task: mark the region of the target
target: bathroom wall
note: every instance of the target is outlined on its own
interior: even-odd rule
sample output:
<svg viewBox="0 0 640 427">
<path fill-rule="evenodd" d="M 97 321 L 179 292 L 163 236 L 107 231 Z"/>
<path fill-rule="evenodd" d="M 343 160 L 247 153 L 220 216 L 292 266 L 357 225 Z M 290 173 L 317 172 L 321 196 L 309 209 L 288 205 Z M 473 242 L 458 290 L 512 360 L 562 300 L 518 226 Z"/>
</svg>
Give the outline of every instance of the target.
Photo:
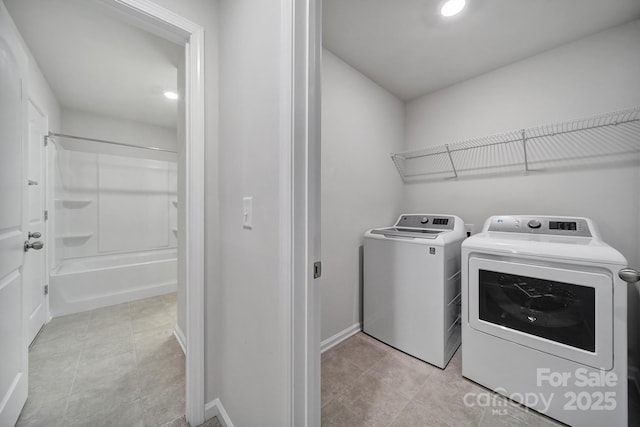
<svg viewBox="0 0 640 427">
<path fill-rule="evenodd" d="M 389 153 L 402 150 L 404 131 L 403 102 L 354 69 L 325 48 L 322 60 L 322 250 L 323 273 L 321 284 L 321 337 L 325 340 L 361 322 L 362 250 L 364 232 L 371 228 L 391 225 L 400 213 L 403 185 L 394 165 L 389 158 Z"/>
<path fill-rule="evenodd" d="M 640 105 L 640 21 L 635 21 L 559 47 L 412 101 L 406 105 L 406 149 L 409 150 L 538 125 L 588 116 Z M 604 240 L 622 252 L 632 266 L 640 267 L 640 168 L 636 164 L 595 167 L 584 169 L 543 171 L 498 178 L 464 179 L 405 185 L 403 211 L 435 211 L 458 214 L 468 223 L 473 223 L 478 232 L 487 216 L 498 214 L 538 214 L 584 216 L 592 218 L 599 227 Z M 638 325 L 639 290 L 629 287 L 629 326 Z M 632 351 L 638 353 L 637 333 L 630 333 Z"/>
<path fill-rule="evenodd" d="M 62 112 L 62 133 L 86 137 L 116 141 L 134 145 L 151 146 L 173 151 L 177 150 L 177 135 L 175 127 L 160 127 L 130 120 L 109 117 L 85 111 L 80 111 L 64 108 Z M 147 151 L 120 149 L 110 146 L 89 144 L 85 141 L 79 141 L 84 150 L 89 150 L 93 147 L 101 152 L 108 152 L 114 154 L 135 155 L 139 152 L 141 156 L 156 158 L 154 153 Z M 73 141 L 65 140 L 66 145 L 73 146 Z"/>
<path fill-rule="evenodd" d="M 177 247 L 177 187 L 176 154 L 156 153 L 151 151 L 119 147 L 98 143 L 58 138 L 56 145 L 64 149 L 58 155 L 64 193 L 56 195 L 56 216 L 63 217 L 63 230 L 55 236 L 63 242 L 65 259 L 116 253 L 131 252 Z M 100 116 L 91 113 L 63 110 L 62 133 L 141 145 L 151 145 L 176 150 L 176 130 Z"/>
</svg>

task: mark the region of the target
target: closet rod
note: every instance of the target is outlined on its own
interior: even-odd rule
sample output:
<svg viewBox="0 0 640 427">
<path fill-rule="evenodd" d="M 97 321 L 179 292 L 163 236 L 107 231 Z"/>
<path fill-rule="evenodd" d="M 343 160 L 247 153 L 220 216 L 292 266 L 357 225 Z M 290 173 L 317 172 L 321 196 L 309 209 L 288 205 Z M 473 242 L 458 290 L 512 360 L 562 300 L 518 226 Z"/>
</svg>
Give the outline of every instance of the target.
<svg viewBox="0 0 640 427">
<path fill-rule="evenodd" d="M 139 146 L 125 143 L 106 140 L 91 138 L 75 136 L 66 134 L 49 132 L 49 137 L 59 137 L 71 139 L 82 140 L 92 142 L 103 143 L 134 148 L 141 149 L 151 150 L 155 151 L 172 153 L 176 154 L 178 152 L 170 150 L 156 147 L 146 146 Z"/>
</svg>

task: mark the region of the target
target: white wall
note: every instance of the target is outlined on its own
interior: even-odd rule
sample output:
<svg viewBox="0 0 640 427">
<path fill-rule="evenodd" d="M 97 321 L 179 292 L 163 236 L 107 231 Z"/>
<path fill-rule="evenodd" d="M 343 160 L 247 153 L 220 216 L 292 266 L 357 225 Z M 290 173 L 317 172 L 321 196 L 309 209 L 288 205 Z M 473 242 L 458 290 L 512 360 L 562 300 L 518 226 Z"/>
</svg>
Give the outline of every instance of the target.
<svg viewBox="0 0 640 427">
<path fill-rule="evenodd" d="M 395 167 L 389 158 L 389 153 L 401 151 L 404 137 L 404 119 L 403 102 L 357 71 L 324 48 L 322 70 L 322 255 L 323 271 L 321 285 L 322 341 L 361 321 L 362 249 L 364 232 L 370 228 L 392 225 L 399 214 L 403 185 Z"/>
<path fill-rule="evenodd" d="M 640 20 L 568 44 L 412 101 L 406 105 L 406 124 L 407 140 L 405 148 L 409 150 L 548 123 L 583 117 L 640 105 Z M 599 227 L 604 239 L 623 253 L 631 265 L 640 266 L 640 171 L 638 166 L 623 166 L 536 173 L 498 178 L 469 179 L 405 185 L 403 206 L 406 211 L 430 211 L 449 212 L 460 216 L 468 223 L 474 223 L 478 232 L 487 216 L 498 214 L 537 214 L 586 216 L 592 218 Z M 638 292 L 629 291 L 629 325 L 638 324 Z M 630 333 L 630 346 L 637 352 L 637 333 Z"/>
<path fill-rule="evenodd" d="M 213 374 L 218 395 L 234 424 L 240 426 L 279 426 L 287 424 L 281 409 L 284 401 L 283 379 L 290 373 L 284 371 L 282 360 L 287 356 L 282 345 L 284 332 L 280 328 L 284 302 L 280 300 L 279 214 L 280 74 L 280 31 L 281 2 L 277 0 L 221 0 L 220 5 L 220 182 L 221 281 L 218 290 L 218 303 L 214 309 L 217 315 L 215 366 Z M 242 229 L 242 196 L 253 196 L 253 230 Z"/>
<path fill-rule="evenodd" d="M 51 89 L 48 83 L 26 43 L 23 41 L 24 47 L 28 54 L 29 61 L 28 80 L 28 89 L 29 97 L 35 104 L 39 108 L 45 113 L 48 122 L 49 130 L 53 132 L 59 132 L 61 125 L 61 107 L 55 95 Z"/>
<path fill-rule="evenodd" d="M 135 145 L 151 146 L 173 151 L 177 151 L 177 132 L 175 128 L 155 126 L 139 122 L 109 117 L 84 111 L 80 111 L 63 108 L 62 113 L 62 133 L 77 136 L 108 140 Z M 103 152 L 109 147 L 102 144 L 97 145 L 86 141 L 81 141 L 74 144 L 71 140 L 59 138 L 67 145 L 81 144 L 85 146 L 89 145 Z M 132 154 L 139 152 L 144 156 L 149 156 L 150 151 L 131 150 Z M 121 152 L 125 155 L 130 153 L 126 151 Z"/>
</svg>

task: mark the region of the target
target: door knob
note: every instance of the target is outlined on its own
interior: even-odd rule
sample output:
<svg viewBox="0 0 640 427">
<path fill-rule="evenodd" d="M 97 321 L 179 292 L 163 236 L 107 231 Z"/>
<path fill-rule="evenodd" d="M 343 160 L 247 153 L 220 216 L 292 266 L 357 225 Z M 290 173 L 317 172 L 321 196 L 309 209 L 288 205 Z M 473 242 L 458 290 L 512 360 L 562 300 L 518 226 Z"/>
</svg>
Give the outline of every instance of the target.
<svg viewBox="0 0 640 427">
<path fill-rule="evenodd" d="M 31 238 L 35 238 L 37 239 L 41 237 L 41 233 L 39 232 L 29 232 L 28 234 L 28 238 L 31 239 Z"/>
<path fill-rule="evenodd" d="M 640 272 L 634 269 L 630 268 L 625 268 L 620 270 L 618 274 L 621 279 L 630 284 L 636 283 L 636 282 L 640 281 Z"/>
<path fill-rule="evenodd" d="M 40 241 L 33 242 L 25 241 L 24 246 L 24 251 L 26 252 L 32 249 L 36 250 L 40 250 L 44 247 L 44 243 Z"/>
</svg>

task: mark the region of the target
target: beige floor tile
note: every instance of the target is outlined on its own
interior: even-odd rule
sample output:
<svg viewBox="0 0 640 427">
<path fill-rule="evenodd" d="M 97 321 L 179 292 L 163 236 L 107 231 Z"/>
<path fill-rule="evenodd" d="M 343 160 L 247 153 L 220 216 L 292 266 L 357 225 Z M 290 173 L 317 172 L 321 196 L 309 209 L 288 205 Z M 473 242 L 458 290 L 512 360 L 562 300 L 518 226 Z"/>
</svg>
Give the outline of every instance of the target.
<svg viewBox="0 0 640 427">
<path fill-rule="evenodd" d="M 339 394 L 339 398 L 335 398 L 332 400 L 341 402 L 348 407 L 353 414 L 367 426 L 388 426 L 408 403 L 409 399 L 389 384 L 377 376 L 372 374 L 371 371 L 367 371 L 351 384 L 344 392 Z"/>
<path fill-rule="evenodd" d="M 156 360 L 143 364 L 139 364 L 138 369 L 138 380 L 143 394 L 156 394 L 167 388 L 182 388 L 184 391 L 185 383 L 185 362 L 184 358 L 176 358 L 165 360 Z"/>
<path fill-rule="evenodd" d="M 82 324 L 86 325 L 89 320 L 93 315 L 93 311 L 86 311 L 84 312 L 77 313 L 61 316 L 55 317 L 49 324 L 59 325 L 64 324 L 75 325 Z"/>
<path fill-rule="evenodd" d="M 63 423 L 67 400 L 67 395 L 53 399 L 48 395 L 49 399 L 39 399 L 29 398 L 26 403 L 15 427 L 62 427 Z"/>
<path fill-rule="evenodd" d="M 133 319 L 131 314 L 128 309 L 125 311 L 109 314 L 93 315 L 89 322 L 88 334 L 90 334 L 94 331 L 98 330 L 99 331 L 113 326 L 117 326 L 131 324 Z"/>
<path fill-rule="evenodd" d="M 173 307 L 177 305 L 177 293 L 172 293 L 168 294 L 162 295 L 162 299 L 164 303 L 171 307 Z"/>
<path fill-rule="evenodd" d="M 132 340 L 133 336 L 132 323 L 124 323 L 122 324 L 116 324 L 104 327 L 100 329 L 93 329 L 87 336 L 85 340 L 85 345 L 89 347 L 95 345 L 115 343 L 123 341 Z"/>
<path fill-rule="evenodd" d="M 409 399 L 413 398 L 426 382 L 434 368 L 423 362 L 415 362 L 399 355 L 387 354 L 385 357 L 372 366 L 368 373 L 376 377 L 381 381 L 402 394 Z"/>
<path fill-rule="evenodd" d="M 354 413 L 343 403 L 337 400 L 331 402 L 322 408 L 321 417 L 321 423 L 322 427 L 366 427 L 368 425 Z"/>
<path fill-rule="evenodd" d="M 136 369 L 136 362 L 135 353 L 131 351 L 105 356 L 100 358 L 86 357 L 81 356 L 77 376 L 79 378 L 96 376 L 109 375 L 115 377 L 130 373 Z"/>
<path fill-rule="evenodd" d="M 144 409 L 144 414 L 145 426 L 161 426 L 181 416 L 185 413 L 185 405 L 184 401 L 185 393 L 184 388 L 181 384 L 180 386 L 168 387 L 154 393 L 147 394 L 142 398 L 142 402 Z"/>
<path fill-rule="evenodd" d="M 50 401 L 68 397 L 78 368 L 80 353 L 72 353 L 73 354 L 56 355 L 36 361 L 30 364 L 29 381 L 29 397 L 34 403 L 41 404 L 45 404 Z"/>
<path fill-rule="evenodd" d="M 346 358 L 335 352 L 328 351 L 326 356 L 323 355 L 321 371 L 322 395 L 322 403 L 323 405 L 329 401 L 339 393 L 345 391 L 357 378 L 363 374 L 364 370 L 353 364 Z"/>
<path fill-rule="evenodd" d="M 365 370 L 369 368 L 384 357 L 388 353 L 377 344 L 370 341 L 371 339 L 362 334 L 358 334 L 335 347 L 333 351 L 340 356 L 348 360 L 353 364 Z"/>
<path fill-rule="evenodd" d="M 86 384 L 77 391 L 74 383 L 73 391 L 69 399 L 66 415 L 67 420 L 77 420 L 94 417 L 100 415 L 107 415 L 116 412 L 118 408 L 122 408 L 141 398 L 141 392 L 135 375 L 109 380 L 104 380 L 100 382 L 89 385 Z"/>
<path fill-rule="evenodd" d="M 91 364 L 110 357 L 124 353 L 130 353 L 134 351 L 134 344 L 132 338 L 127 339 L 123 338 L 116 341 L 100 343 L 85 346 L 82 351 L 81 360 L 81 364 Z"/>
<path fill-rule="evenodd" d="M 127 303 L 54 319 L 44 329 L 30 351 L 29 398 L 19 421 L 19 426 L 142 426 L 161 426 L 180 419 L 184 414 L 185 366 L 184 355 L 172 332 L 175 324 L 175 294 Z M 178 423 L 172 427 L 183 426 Z"/>
<path fill-rule="evenodd" d="M 173 420 L 163 425 L 162 427 L 190 427 L 188 422 L 186 420 L 185 415 L 181 417 Z"/>
<path fill-rule="evenodd" d="M 162 298 L 161 296 L 151 298 L 132 302 L 130 306 L 131 314 L 134 319 L 165 312 L 168 306 L 167 305 Z"/>
<path fill-rule="evenodd" d="M 493 394 L 494 398 L 491 401 L 495 403 L 485 408 L 480 427 L 505 427 L 509 426 L 518 427 L 546 427 L 559 426 L 563 425 L 539 413 L 500 396 Z"/>
<path fill-rule="evenodd" d="M 44 326 L 37 338 L 37 340 L 34 346 L 53 341 L 57 341 L 64 338 L 72 336 L 77 340 L 80 341 L 85 338 L 88 328 L 88 323 L 61 323 L 52 321 Z"/>
<path fill-rule="evenodd" d="M 156 314 L 145 316 L 147 317 L 134 318 L 133 323 L 133 329 L 134 333 L 137 333 L 149 330 L 154 330 L 160 328 L 166 328 L 170 330 L 174 328 L 175 322 L 173 317 L 165 312 L 155 313 Z"/>
<path fill-rule="evenodd" d="M 377 347 L 385 352 L 393 353 L 398 351 L 392 347 L 391 347 L 379 340 L 363 332 L 359 332 L 353 336 L 353 337 L 367 342 Z"/>
<path fill-rule="evenodd" d="M 156 345 L 166 340 L 171 337 L 175 338 L 173 331 L 173 327 L 168 327 L 165 325 L 161 325 L 161 326 L 133 333 L 133 337 L 134 343 L 137 347 L 151 345 Z"/>
<path fill-rule="evenodd" d="M 41 341 L 38 339 L 29 352 L 29 359 L 33 364 L 37 361 L 43 360 L 60 355 L 79 355 L 85 344 L 85 336 L 81 336 L 72 334 L 70 335 L 61 337 L 61 338 L 49 341 Z"/>
<path fill-rule="evenodd" d="M 412 401 L 411 400 L 389 427 L 449 427 L 445 420 L 434 417 L 434 413 L 416 402 Z"/>
<path fill-rule="evenodd" d="M 116 316 L 127 313 L 130 313 L 131 309 L 130 308 L 132 303 L 128 302 L 109 306 L 90 311 L 92 318 L 96 317 L 111 316 Z"/>
<path fill-rule="evenodd" d="M 165 338 L 152 343 L 142 344 L 136 344 L 135 348 L 137 361 L 139 367 L 160 360 L 172 360 L 178 358 L 184 359 L 184 353 L 176 338 L 172 334 L 165 337 Z"/>
<path fill-rule="evenodd" d="M 144 427 L 144 411 L 140 399 L 129 403 L 111 406 L 107 409 L 92 413 L 83 418 L 79 417 L 71 417 L 67 416 L 65 420 L 65 427 L 114 427 L 118 426 L 135 427 Z"/>
<path fill-rule="evenodd" d="M 389 347 L 363 334 L 358 334 L 331 350 L 324 353 L 321 359 L 323 372 L 322 397 L 322 426 L 371 426 L 416 427 L 443 426 L 448 427 L 471 426 L 475 427 L 528 426 L 548 427 L 558 425 L 553 420 L 513 403 L 504 416 L 491 412 L 490 408 L 469 404 L 469 400 L 465 401 L 466 394 L 492 393 L 461 376 L 461 351 L 457 351 L 445 370 L 435 367 Z M 339 393 L 333 390 L 334 377 L 339 378 L 351 366 L 363 366 L 366 360 L 377 360 L 371 366 L 361 368 L 364 372 L 354 380 L 345 381 L 351 384 Z"/>
</svg>

